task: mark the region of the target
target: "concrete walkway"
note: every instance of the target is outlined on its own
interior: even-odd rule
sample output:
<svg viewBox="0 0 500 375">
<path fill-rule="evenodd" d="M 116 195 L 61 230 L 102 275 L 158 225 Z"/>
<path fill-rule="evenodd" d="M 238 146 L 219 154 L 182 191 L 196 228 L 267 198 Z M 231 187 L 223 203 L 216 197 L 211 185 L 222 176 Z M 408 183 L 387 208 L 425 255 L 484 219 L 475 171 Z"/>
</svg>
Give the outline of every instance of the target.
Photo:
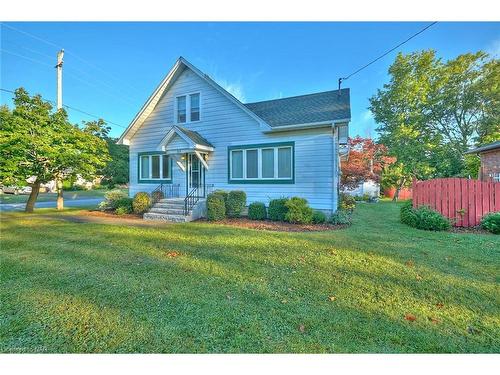
<svg viewBox="0 0 500 375">
<path fill-rule="evenodd" d="M 83 199 L 64 199 L 64 207 L 71 207 L 92 206 L 96 207 L 104 198 L 85 198 Z M 15 211 L 24 211 L 26 204 L 24 203 L 5 203 L 0 205 L 0 212 Z M 51 201 L 49 202 L 38 202 L 35 204 L 35 208 L 56 208 L 56 201 Z"/>
</svg>

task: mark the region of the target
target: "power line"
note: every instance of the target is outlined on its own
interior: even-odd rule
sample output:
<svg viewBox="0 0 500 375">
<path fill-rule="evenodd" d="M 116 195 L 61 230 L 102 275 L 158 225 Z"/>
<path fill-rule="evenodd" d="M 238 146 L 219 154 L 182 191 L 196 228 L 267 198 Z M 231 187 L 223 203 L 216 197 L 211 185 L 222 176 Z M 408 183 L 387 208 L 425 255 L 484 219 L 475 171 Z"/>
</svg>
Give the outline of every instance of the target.
<svg viewBox="0 0 500 375">
<path fill-rule="evenodd" d="M 74 111 L 79 112 L 88 116 L 92 117 L 96 119 L 101 119 L 105 121 L 106 123 L 118 126 L 119 127 L 126 129 L 126 127 L 122 125 L 113 122 L 105 119 L 99 116 L 94 115 L 90 113 L 71 106 L 63 104 L 63 107 L 67 108 Z M 15 92 L 11 90 L 0 88 L 0 91 L 9 92 L 7 93 L 15 94 Z M 55 101 L 48 99 L 42 97 L 42 99 L 51 103 L 55 105 Z"/>
<path fill-rule="evenodd" d="M 65 49 L 66 53 L 73 56 L 85 64 L 89 66 L 94 69 L 98 70 L 107 75 L 116 81 L 121 83 L 125 83 L 130 88 L 134 91 L 138 91 L 137 89 L 128 83 L 106 71 L 76 54 L 69 50 Z M 0 22 L 1 25 L 15 31 L 45 43 L 51 46 L 53 46 L 59 49 L 64 48 L 46 39 L 42 38 L 30 33 L 6 24 L 4 22 Z"/>
<path fill-rule="evenodd" d="M 358 73 L 374 63 L 387 55 L 406 43 L 417 36 L 425 31 L 437 23 L 437 21 L 431 23 L 422 29 L 394 47 L 384 53 L 375 59 L 351 73 L 347 76 L 345 77 L 339 78 L 339 89 L 340 91 L 340 86 L 342 82 L 348 79 L 354 75 Z"/>
<path fill-rule="evenodd" d="M 112 93 L 97 86 L 79 77 L 71 72 L 66 72 L 66 74 L 83 83 L 86 85 L 98 90 L 102 92 L 102 93 L 115 99 L 119 99 L 123 102 L 129 104 L 136 104 L 127 97 L 121 94 L 116 94 L 120 91 L 105 82 L 98 79 L 94 77 L 89 73 L 80 70 L 72 67 L 69 69 L 74 69 L 83 73 L 89 76 L 97 82 L 109 87 L 117 92 L 117 93 Z M 0 51 L 2 51 L 21 58 L 46 66 L 53 68 L 53 65 L 49 64 L 33 58 L 23 55 L 4 49 L 0 48 Z M 30 50 L 36 53 L 40 53 L 33 50 Z M 65 68 L 68 69 L 68 67 Z"/>
</svg>

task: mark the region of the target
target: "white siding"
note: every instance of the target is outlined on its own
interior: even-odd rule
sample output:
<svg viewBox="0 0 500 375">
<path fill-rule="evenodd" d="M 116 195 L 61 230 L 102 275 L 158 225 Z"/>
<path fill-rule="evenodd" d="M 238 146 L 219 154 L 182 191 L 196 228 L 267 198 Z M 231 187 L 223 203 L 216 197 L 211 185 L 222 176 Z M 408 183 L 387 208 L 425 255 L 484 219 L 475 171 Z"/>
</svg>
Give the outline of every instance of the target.
<svg viewBox="0 0 500 375">
<path fill-rule="evenodd" d="M 210 156 L 208 162 L 210 168 L 206 173 L 206 184 L 213 183 L 216 188 L 231 190 L 244 190 L 247 194 L 248 202 L 261 201 L 268 203 L 269 199 L 284 196 L 298 196 L 306 198 L 313 208 L 327 210 L 335 209 L 337 200 L 334 158 L 335 153 L 331 127 L 267 134 L 262 133 L 257 122 L 218 91 L 190 70 L 186 70 L 165 94 L 143 125 L 133 136 L 130 141 L 130 194 L 132 195 L 139 191 L 152 191 L 156 184 L 137 184 L 137 153 L 156 150 L 159 143 L 174 123 L 174 100 L 176 96 L 192 92 L 201 92 L 201 121 L 194 123 L 180 125 L 198 132 L 214 146 L 215 150 Z M 295 141 L 295 184 L 228 184 L 228 146 L 286 141 Z M 185 192 L 185 174 L 174 162 L 173 169 L 173 183 L 181 183 L 181 193 Z"/>
</svg>

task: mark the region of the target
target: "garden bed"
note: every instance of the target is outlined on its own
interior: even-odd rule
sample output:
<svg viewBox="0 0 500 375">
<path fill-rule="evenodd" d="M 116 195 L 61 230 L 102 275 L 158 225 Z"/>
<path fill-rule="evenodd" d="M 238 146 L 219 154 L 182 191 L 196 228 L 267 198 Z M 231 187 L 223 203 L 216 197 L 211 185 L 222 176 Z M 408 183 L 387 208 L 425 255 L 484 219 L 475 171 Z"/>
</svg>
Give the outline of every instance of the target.
<svg viewBox="0 0 500 375">
<path fill-rule="evenodd" d="M 215 224 L 227 225 L 237 227 L 269 231 L 290 232 L 311 232 L 335 230 L 348 228 L 348 225 L 318 224 L 294 224 L 286 222 L 280 222 L 268 220 L 258 221 L 260 220 L 251 220 L 247 218 L 234 218 L 230 219 L 229 218 L 219 221 L 209 221 L 205 219 L 200 219 L 196 222 L 205 222 Z"/>
</svg>

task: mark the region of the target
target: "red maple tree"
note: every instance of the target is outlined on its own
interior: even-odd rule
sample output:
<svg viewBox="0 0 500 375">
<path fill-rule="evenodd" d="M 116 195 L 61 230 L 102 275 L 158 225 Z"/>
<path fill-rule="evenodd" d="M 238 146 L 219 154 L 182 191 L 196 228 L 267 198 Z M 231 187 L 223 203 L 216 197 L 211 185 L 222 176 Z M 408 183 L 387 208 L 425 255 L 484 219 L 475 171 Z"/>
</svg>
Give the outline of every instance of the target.
<svg viewBox="0 0 500 375">
<path fill-rule="evenodd" d="M 349 138 L 349 145 L 350 149 L 348 159 L 341 162 L 341 179 L 340 183 L 342 188 L 353 189 L 357 187 L 361 182 L 368 180 L 379 182 L 384 167 L 394 163 L 397 159 L 387 155 L 387 147 L 382 144 L 378 144 L 370 138 L 363 138 L 358 136 L 354 138 Z"/>
</svg>

